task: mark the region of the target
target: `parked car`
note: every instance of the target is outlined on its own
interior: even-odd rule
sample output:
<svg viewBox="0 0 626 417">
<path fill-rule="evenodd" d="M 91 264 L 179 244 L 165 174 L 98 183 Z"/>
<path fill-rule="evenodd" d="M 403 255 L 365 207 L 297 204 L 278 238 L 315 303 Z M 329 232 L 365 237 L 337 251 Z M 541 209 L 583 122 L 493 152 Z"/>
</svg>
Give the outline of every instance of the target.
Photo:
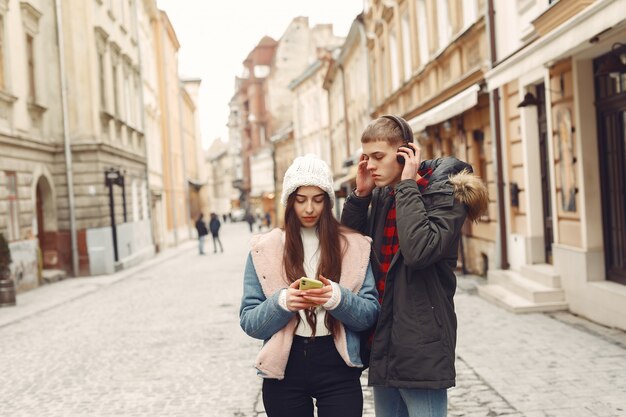
<svg viewBox="0 0 626 417">
<path fill-rule="evenodd" d="M 245 218 L 246 213 L 244 209 L 235 209 L 231 211 L 231 218 L 233 222 L 243 221 Z"/>
</svg>

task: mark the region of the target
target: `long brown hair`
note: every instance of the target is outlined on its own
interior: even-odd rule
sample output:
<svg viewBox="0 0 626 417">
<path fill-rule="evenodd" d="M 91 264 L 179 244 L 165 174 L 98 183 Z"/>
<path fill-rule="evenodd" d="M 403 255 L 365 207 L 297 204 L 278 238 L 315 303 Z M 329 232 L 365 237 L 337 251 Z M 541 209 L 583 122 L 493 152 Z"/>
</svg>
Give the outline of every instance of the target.
<svg viewBox="0 0 626 417">
<path fill-rule="evenodd" d="M 322 212 L 316 226 L 316 232 L 319 240 L 320 250 L 319 262 L 315 277 L 309 277 L 317 279 L 320 274 L 332 281 L 338 282 L 341 275 L 341 264 L 347 243 L 344 234 L 349 230 L 338 222 L 332 213 L 329 195 L 324 192 L 324 203 Z M 289 282 L 293 282 L 306 275 L 304 269 L 304 252 L 301 234 L 301 223 L 294 209 L 297 190 L 288 197 L 285 212 L 285 242 L 283 254 L 283 266 Z M 305 310 L 305 317 L 312 330 L 312 336 L 315 336 L 317 317 L 314 311 Z M 325 325 L 332 335 L 336 332 L 338 323 L 336 319 L 329 314 L 325 315 Z"/>
</svg>

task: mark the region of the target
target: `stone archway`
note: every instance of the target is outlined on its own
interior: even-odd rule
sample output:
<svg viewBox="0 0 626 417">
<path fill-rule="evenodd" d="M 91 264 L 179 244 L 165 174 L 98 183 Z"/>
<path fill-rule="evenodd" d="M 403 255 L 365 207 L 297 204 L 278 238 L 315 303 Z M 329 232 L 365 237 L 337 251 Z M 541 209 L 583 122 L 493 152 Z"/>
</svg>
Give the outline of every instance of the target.
<svg viewBox="0 0 626 417">
<path fill-rule="evenodd" d="M 54 193 L 51 183 L 48 177 L 42 174 L 37 179 L 35 186 L 35 208 L 36 228 L 34 231 L 39 243 L 39 247 L 42 255 L 44 268 L 57 267 L 59 263 L 57 248 L 57 232 L 58 232 L 56 207 Z"/>
</svg>

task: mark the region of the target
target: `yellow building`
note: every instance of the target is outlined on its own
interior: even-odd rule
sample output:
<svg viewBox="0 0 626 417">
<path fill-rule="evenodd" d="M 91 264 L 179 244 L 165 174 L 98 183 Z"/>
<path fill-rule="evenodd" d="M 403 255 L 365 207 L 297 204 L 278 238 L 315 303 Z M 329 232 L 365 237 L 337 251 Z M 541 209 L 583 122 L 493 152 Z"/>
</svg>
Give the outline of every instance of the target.
<svg viewBox="0 0 626 417">
<path fill-rule="evenodd" d="M 161 118 L 163 169 L 163 199 L 166 216 L 166 246 L 177 245 L 182 241 L 192 238 L 195 232 L 193 226 L 195 219 L 207 204 L 202 200 L 200 191 L 203 185 L 200 181 L 203 167 L 201 153 L 199 149 L 200 138 L 196 113 L 196 100 L 199 81 L 194 79 L 186 83 L 181 83 L 178 72 L 177 52 L 180 46 L 173 27 L 165 11 L 160 11 L 159 18 L 153 21 L 155 36 L 157 77 L 159 81 L 159 107 Z"/>
</svg>

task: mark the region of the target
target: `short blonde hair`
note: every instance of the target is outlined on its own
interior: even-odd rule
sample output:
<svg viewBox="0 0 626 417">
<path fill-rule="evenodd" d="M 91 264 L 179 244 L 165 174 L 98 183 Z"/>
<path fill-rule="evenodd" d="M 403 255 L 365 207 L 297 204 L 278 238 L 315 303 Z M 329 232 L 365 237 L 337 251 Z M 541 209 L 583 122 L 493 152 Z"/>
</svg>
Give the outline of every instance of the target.
<svg viewBox="0 0 626 417">
<path fill-rule="evenodd" d="M 392 120 L 384 117 L 380 117 L 370 122 L 366 127 L 361 136 L 361 143 L 367 143 L 380 141 L 384 141 L 393 146 L 399 146 L 404 142 L 402 130 L 398 124 Z"/>
</svg>

